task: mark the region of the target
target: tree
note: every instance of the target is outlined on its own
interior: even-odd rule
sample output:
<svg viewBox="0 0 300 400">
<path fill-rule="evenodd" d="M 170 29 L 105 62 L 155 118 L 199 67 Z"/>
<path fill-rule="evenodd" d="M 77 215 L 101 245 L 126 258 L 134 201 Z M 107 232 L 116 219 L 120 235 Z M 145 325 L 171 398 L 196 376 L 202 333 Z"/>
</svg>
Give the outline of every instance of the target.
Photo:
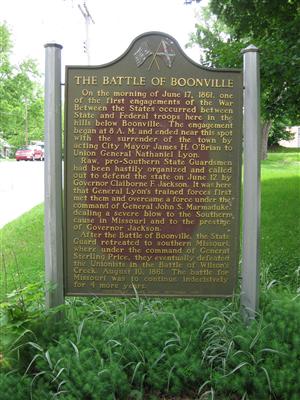
<svg viewBox="0 0 300 400">
<path fill-rule="evenodd" d="M 266 148 L 269 134 L 272 128 L 278 126 L 284 121 L 288 121 L 292 125 L 299 124 L 300 96 L 300 77 L 299 72 L 300 68 L 300 43 L 299 39 L 300 11 L 299 1 L 293 0 L 278 0 L 274 1 L 268 0 L 264 1 L 258 0 L 211 0 L 205 16 L 206 20 L 196 26 L 196 31 L 191 38 L 191 43 L 197 43 L 204 48 L 204 63 L 216 67 L 241 67 L 242 61 L 240 54 L 241 49 L 253 44 L 260 49 L 261 67 L 261 84 L 262 92 L 261 99 L 263 126 L 263 136 L 262 157 L 266 156 Z"/>
<path fill-rule="evenodd" d="M 10 61 L 10 57 L 12 50 L 11 34 L 6 24 L 0 24 L 0 49 L 1 53 L 0 64 L 0 96 L 1 100 L 0 107 L 0 132 L 4 139 L 12 146 L 19 146 L 24 144 L 31 140 L 43 138 L 43 94 L 41 86 L 39 82 L 40 75 L 34 60 L 28 59 L 24 61 L 18 66 L 12 65 Z"/>
</svg>

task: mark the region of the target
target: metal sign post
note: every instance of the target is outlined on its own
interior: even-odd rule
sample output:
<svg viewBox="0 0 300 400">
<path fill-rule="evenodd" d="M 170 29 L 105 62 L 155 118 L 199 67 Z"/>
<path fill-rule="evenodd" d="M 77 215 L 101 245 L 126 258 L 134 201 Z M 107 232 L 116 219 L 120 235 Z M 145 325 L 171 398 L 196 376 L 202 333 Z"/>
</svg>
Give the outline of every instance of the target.
<svg viewBox="0 0 300 400">
<path fill-rule="evenodd" d="M 241 304 L 243 317 L 248 322 L 254 318 L 258 309 L 259 299 L 259 242 L 260 220 L 260 144 L 261 140 L 260 117 L 260 100 L 259 77 L 259 56 L 257 47 L 251 45 L 243 50 L 244 60 L 244 183 L 243 206 L 243 245 L 242 268 Z"/>
<path fill-rule="evenodd" d="M 63 284 L 63 246 L 62 223 L 62 168 L 61 145 L 62 141 L 61 128 L 61 52 L 62 46 L 55 43 L 45 44 L 45 147 L 45 276 L 46 284 L 55 285 L 46 291 L 46 307 L 50 308 L 55 307 L 64 303 Z"/>
</svg>

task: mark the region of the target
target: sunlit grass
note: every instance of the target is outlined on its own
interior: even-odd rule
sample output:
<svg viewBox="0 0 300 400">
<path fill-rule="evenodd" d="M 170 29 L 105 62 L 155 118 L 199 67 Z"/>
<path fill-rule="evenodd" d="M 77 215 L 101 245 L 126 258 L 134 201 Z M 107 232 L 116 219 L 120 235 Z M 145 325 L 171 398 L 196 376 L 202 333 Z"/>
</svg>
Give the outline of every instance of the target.
<svg viewBox="0 0 300 400">
<path fill-rule="evenodd" d="M 10 223 L 4 226 L 0 231 L 0 298 L 6 293 L 18 287 L 24 287 L 26 284 L 38 282 L 44 274 L 44 207 L 42 203 Z"/>
<path fill-rule="evenodd" d="M 267 160 L 262 161 L 262 180 L 264 181 L 270 179 L 279 178 L 284 179 L 285 177 L 300 176 L 300 150 L 292 152 L 269 152 Z"/>
<path fill-rule="evenodd" d="M 271 274 L 270 278 L 279 280 L 284 283 L 288 282 L 292 287 L 297 286 L 297 273 L 300 263 L 300 248 L 299 244 L 300 232 L 300 154 L 298 150 L 294 152 L 287 152 L 269 153 L 267 160 L 262 162 L 262 197 L 261 204 L 261 251 L 263 267 L 267 266 Z"/>
</svg>

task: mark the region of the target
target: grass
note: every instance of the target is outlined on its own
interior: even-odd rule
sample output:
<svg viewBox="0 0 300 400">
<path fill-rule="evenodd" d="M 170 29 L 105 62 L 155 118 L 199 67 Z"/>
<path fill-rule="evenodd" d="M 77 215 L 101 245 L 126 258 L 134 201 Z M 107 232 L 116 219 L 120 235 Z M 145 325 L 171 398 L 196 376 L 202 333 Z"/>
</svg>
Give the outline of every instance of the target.
<svg viewBox="0 0 300 400">
<path fill-rule="evenodd" d="M 300 170 L 300 149 L 293 152 L 272 152 L 268 154 L 267 160 L 262 161 L 262 181 L 272 179 L 279 178 L 283 179 L 287 177 L 298 176 L 299 178 Z"/>
<path fill-rule="evenodd" d="M 4 294 L 9 292 L 15 289 L 36 281 L 42 279 L 44 275 L 44 224 L 43 220 L 44 216 L 44 207 L 42 203 L 10 223 L 4 226 L 0 231 L 0 298 L 3 298 Z"/>
<path fill-rule="evenodd" d="M 299 244 L 300 232 L 300 153 L 279 152 L 281 153 L 270 153 L 268 159 L 262 163 L 261 214 L 261 246 L 262 264 L 264 268 L 268 268 L 270 274 L 270 278 L 278 280 L 285 283 L 289 283 L 293 288 L 297 287 L 297 270 L 299 273 L 300 259 L 300 248 Z"/>
</svg>

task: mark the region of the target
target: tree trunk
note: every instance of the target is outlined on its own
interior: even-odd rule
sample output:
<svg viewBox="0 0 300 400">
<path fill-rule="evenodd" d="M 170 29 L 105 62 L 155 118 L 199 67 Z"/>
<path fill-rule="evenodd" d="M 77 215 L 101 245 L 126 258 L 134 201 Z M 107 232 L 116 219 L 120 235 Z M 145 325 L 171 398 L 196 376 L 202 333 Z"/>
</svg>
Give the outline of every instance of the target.
<svg viewBox="0 0 300 400">
<path fill-rule="evenodd" d="M 270 120 L 263 122 L 262 133 L 261 153 L 261 159 L 264 160 L 267 158 L 268 139 L 269 133 L 272 125 L 272 121 Z"/>
</svg>

